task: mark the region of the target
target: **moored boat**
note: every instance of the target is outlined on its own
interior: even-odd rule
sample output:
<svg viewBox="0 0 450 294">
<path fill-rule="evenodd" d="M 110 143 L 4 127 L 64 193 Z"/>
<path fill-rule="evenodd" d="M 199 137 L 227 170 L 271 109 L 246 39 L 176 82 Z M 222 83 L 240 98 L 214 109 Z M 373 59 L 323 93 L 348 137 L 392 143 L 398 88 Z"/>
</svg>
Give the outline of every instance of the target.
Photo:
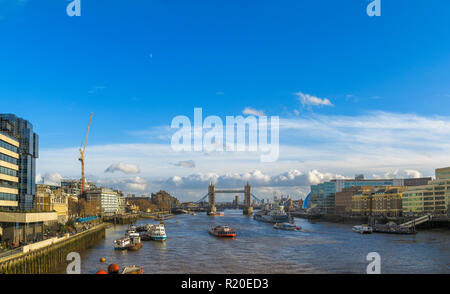
<svg viewBox="0 0 450 294">
<path fill-rule="evenodd" d="M 129 245 L 127 247 L 128 250 L 135 251 L 139 250 L 142 246 L 143 245 L 139 236 L 133 236 L 132 238 L 131 236 L 131 241 Z"/>
<path fill-rule="evenodd" d="M 131 243 L 131 241 L 129 237 L 123 237 L 119 239 L 118 239 L 113 242 L 115 251 L 116 250 L 127 250 Z"/>
<path fill-rule="evenodd" d="M 235 237 L 236 235 L 236 231 L 233 229 L 227 226 L 214 226 L 216 227 L 212 227 L 209 231 L 210 234 L 217 237 Z"/>
<path fill-rule="evenodd" d="M 152 240 L 161 241 L 165 241 L 167 237 L 166 234 L 164 224 L 156 224 L 158 225 L 153 225 L 151 229 L 149 231 L 149 235 Z"/>
<path fill-rule="evenodd" d="M 276 229 L 284 230 L 297 231 L 301 230 L 301 227 L 296 226 L 295 224 L 287 223 L 276 223 L 273 227 Z"/>
<path fill-rule="evenodd" d="M 352 231 L 362 234 L 369 234 L 373 232 L 373 228 L 367 225 L 355 225 L 357 226 L 353 226 Z"/>
<path fill-rule="evenodd" d="M 254 220 L 271 223 L 291 223 L 293 219 L 290 215 L 285 212 L 284 207 L 285 206 L 279 205 L 279 201 L 275 199 L 274 203 L 268 204 L 266 204 L 264 208 L 260 211 L 256 212 L 253 216 Z"/>
</svg>

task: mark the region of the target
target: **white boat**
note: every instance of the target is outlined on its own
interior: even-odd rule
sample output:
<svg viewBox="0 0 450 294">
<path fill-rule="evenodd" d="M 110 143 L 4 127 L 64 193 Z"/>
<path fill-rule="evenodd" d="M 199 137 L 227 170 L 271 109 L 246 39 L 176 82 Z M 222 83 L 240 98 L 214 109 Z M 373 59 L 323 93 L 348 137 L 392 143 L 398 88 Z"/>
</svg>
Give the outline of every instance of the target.
<svg viewBox="0 0 450 294">
<path fill-rule="evenodd" d="M 130 233 L 136 233 L 137 231 L 137 227 L 133 225 L 131 225 L 126 229 L 125 234 L 126 235 L 128 235 Z"/>
<path fill-rule="evenodd" d="M 355 232 L 362 234 L 369 234 L 373 232 L 373 228 L 367 225 L 355 225 L 357 226 L 353 226 L 352 230 Z"/>
<path fill-rule="evenodd" d="M 125 233 L 125 236 L 128 237 L 132 238 L 133 237 L 138 237 L 140 236 L 138 232 L 137 233 L 136 228 L 131 227 L 127 229 Z"/>
<path fill-rule="evenodd" d="M 131 245 L 131 241 L 129 237 L 123 237 L 119 239 L 118 239 L 113 242 L 114 246 L 114 249 L 119 250 L 126 250 Z"/>
<path fill-rule="evenodd" d="M 163 241 L 166 240 L 167 237 L 165 232 L 165 228 L 163 224 L 156 224 L 158 225 L 153 225 L 149 231 L 150 238 L 153 240 Z"/>
<path fill-rule="evenodd" d="M 122 274 L 143 274 L 143 268 L 138 266 L 133 265 L 131 266 L 127 266 L 123 269 Z"/>
</svg>

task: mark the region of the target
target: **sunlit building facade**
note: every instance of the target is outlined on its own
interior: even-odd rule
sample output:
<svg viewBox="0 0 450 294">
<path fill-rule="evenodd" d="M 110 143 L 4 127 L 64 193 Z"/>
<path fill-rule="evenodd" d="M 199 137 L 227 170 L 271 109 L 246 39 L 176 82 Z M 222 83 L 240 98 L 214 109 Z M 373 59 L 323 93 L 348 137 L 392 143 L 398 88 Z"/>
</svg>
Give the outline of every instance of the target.
<svg viewBox="0 0 450 294">
<path fill-rule="evenodd" d="M 352 197 L 352 215 L 371 216 L 376 216 L 397 217 L 402 215 L 402 194 L 406 187 L 402 186 L 397 187 L 393 186 L 387 186 L 382 188 L 372 187 L 373 188 L 366 187 L 355 193 Z"/>
<path fill-rule="evenodd" d="M 18 141 L 0 132 L 0 210 L 6 211 L 11 210 L 16 210 L 18 206 L 18 196 L 19 192 L 18 187 L 19 180 L 18 175 L 19 165 L 18 167 L 19 156 L 18 151 L 19 145 Z"/>
<path fill-rule="evenodd" d="M 17 166 L 18 166 L 18 195 L 17 199 L 19 209 L 23 211 L 29 211 L 33 209 L 35 205 L 36 187 L 35 188 L 36 166 L 36 159 L 38 158 L 39 148 L 39 139 L 37 134 L 33 132 L 33 125 L 29 122 L 12 114 L 0 114 L 0 132 L 6 136 L 19 142 L 19 146 L 16 153 L 19 155 Z"/>
<path fill-rule="evenodd" d="M 449 216 L 450 206 L 450 167 L 444 168 L 436 169 L 435 173 L 436 179 L 429 181 L 427 185 L 423 185 L 414 187 L 408 187 L 407 191 L 404 192 L 403 197 L 403 215 L 421 215 L 430 214 L 436 217 L 443 216 Z"/>
</svg>

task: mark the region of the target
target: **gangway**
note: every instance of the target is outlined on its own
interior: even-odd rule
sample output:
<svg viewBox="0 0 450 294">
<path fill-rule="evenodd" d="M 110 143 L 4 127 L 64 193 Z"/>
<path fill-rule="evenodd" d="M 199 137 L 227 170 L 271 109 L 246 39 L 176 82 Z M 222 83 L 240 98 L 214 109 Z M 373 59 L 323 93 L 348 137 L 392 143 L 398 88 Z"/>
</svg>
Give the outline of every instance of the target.
<svg viewBox="0 0 450 294">
<path fill-rule="evenodd" d="M 410 221 L 404 223 L 399 225 L 400 227 L 409 228 L 410 228 L 423 223 L 431 220 L 432 219 L 432 215 L 430 214 L 423 216 Z"/>
</svg>

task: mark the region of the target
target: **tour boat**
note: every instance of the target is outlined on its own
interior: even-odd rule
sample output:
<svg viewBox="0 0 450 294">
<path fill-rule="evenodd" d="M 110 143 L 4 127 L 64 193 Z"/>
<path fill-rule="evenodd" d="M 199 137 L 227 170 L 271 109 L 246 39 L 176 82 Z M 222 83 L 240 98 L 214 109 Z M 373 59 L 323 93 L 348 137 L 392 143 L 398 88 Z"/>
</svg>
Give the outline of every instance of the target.
<svg viewBox="0 0 450 294">
<path fill-rule="evenodd" d="M 124 250 L 128 249 L 128 248 L 131 243 L 131 241 L 129 237 L 124 237 L 119 239 L 118 239 L 114 241 L 114 249 L 119 250 Z"/>
<path fill-rule="evenodd" d="M 301 229 L 302 228 L 295 225 L 296 224 L 284 223 L 277 223 L 273 226 L 275 229 L 288 230 L 293 231 L 297 231 Z"/>
<path fill-rule="evenodd" d="M 353 231 L 362 234 L 369 234 L 373 232 L 373 228 L 367 225 L 357 225 L 352 228 Z"/>
<path fill-rule="evenodd" d="M 236 235 L 236 231 L 227 226 L 214 226 L 216 227 L 212 227 L 209 231 L 210 234 L 217 237 L 235 237 Z"/>
<path fill-rule="evenodd" d="M 143 274 L 143 268 L 138 266 L 133 265 L 131 266 L 127 266 L 123 269 L 122 274 Z"/>
<path fill-rule="evenodd" d="M 156 224 L 158 225 L 153 225 L 151 229 L 149 231 L 150 238 L 153 240 L 161 241 L 165 241 L 167 237 L 165 232 L 165 228 L 163 224 Z"/>
</svg>

